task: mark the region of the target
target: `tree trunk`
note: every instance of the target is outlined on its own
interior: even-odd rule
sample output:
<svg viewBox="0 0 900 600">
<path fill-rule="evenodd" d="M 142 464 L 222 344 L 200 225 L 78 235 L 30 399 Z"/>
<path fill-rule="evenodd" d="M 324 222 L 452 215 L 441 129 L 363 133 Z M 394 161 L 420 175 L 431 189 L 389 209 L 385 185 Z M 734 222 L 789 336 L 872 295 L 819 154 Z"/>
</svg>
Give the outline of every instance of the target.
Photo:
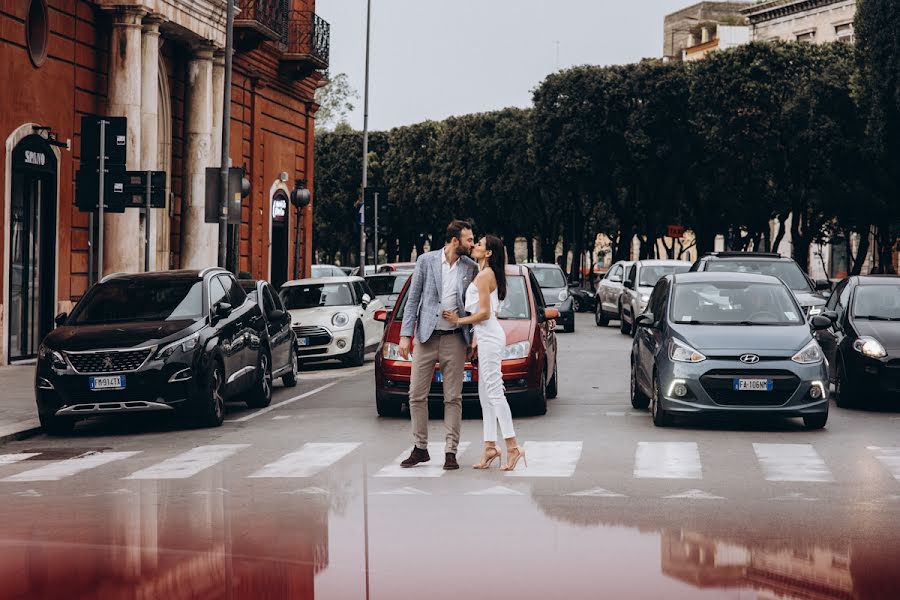
<svg viewBox="0 0 900 600">
<path fill-rule="evenodd" d="M 535 261 L 534 251 L 535 239 L 533 236 L 526 237 L 527 243 L 527 262 L 532 263 Z"/>
<path fill-rule="evenodd" d="M 415 245 L 417 256 L 421 256 L 424 252 L 424 248 L 426 240 L 426 236 L 420 235 L 416 237 Z"/>
<path fill-rule="evenodd" d="M 508 264 L 516 265 L 515 245 L 516 247 L 516 235 L 509 233 L 504 238 L 505 248 L 506 246 L 507 260 Z"/>
<path fill-rule="evenodd" d="M 879 240 L 878 246 L 879 260 L 879 268 L 878 272 L 881 274 L 895 274 L 893 262 L 893 253 L 894 237 L 892 234 L 890 226 L 887 225 L 879 228 L 878 236 Z"/>
<path fill-rule="evenodd" d="M 785 235 L 786 231 L 786 221 L 789 215 L 779 215 L 778 218 L 779 223 L 777 232 L 775 237 L 771 244 L 770 251 L 775 253 L 779 253 L 780 245 Z"/>
</svg>

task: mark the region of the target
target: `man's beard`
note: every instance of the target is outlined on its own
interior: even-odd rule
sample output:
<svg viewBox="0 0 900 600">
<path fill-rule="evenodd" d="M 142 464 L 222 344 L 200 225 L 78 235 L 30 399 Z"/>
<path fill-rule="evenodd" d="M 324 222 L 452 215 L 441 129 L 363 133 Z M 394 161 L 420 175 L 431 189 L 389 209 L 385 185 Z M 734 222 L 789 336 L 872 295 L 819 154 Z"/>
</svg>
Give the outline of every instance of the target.
<svg viewBox="0 0 900 600">
<path fill-rule="evenodd" d="M 457 256 L 470 256 L 471 254 L 471 249 L 467 249 L 461 245 L 457 246 L 456 251 Z"/>
</svg>

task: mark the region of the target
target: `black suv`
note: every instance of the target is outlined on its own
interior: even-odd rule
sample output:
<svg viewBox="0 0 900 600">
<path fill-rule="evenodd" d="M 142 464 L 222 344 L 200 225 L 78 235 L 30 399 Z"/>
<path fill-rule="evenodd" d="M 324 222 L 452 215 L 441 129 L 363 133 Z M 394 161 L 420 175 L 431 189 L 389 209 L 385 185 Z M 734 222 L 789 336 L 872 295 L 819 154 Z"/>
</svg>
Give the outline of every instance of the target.
<svg viewBox="0 0 900 600">
<path fill-rule="evenodd" d="M 40 347 L 35 380 L 37 409 L 43 429 L 52 435 L 70 432 L 78 418 L 102 414 L 181 410 L 205 426 L 218 426 L 224 421 L 224 402 L 240 396 L 252 407 L 267 406 L 271 400 L 272 369 L 267 347 L 261 342 L 266 327 L 260 306 L 250 299 L 230 273 L 217 267 L 203 270 L 111 275 L 92 287 L 69 315 L 57 315 L 57 328 L 47 336 Z"/>
<path fill-rule="evenodd" d="M 807 317 L 815 316 L 823 312 L 826 300 L 820 292 L 831 289 L 831 282 L 826 279 L 812 281 L 793 258 L 783 257 L 776 253 L 726 251 L 709 253 L 698 259 L 690 268 L 690 272 L 739 272 L 756 274 L 771 275 L 779 278 L 790 288 Z"/>
</svg>

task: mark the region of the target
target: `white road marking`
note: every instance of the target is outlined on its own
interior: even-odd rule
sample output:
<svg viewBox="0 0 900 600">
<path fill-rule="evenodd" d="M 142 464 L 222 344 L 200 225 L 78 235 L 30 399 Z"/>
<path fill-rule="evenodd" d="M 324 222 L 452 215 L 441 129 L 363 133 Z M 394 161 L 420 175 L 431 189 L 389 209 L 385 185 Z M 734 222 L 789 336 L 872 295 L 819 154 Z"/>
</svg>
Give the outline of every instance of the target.
<svg viewBox="0 0 900 600">
<path fill-rule="evenodd" d="M 754 443 L 753 447 L 765 475 L 766 481 L 821 482 L 832 482 L 834 478 L 824 461 L 810 444 L 776 444 Z"/>
<path fill-rule="evenodd" d="M 495 486 L 482 490 L 469 492 L 464 495 L 470 496 L 490 496 L 505 495 L 520 496 L 525 495 L 521 492 L 504 486 Z"/>
<path fill-rule="evenodd" d="M 429 492 L 417 489 L 412 487 L 407 486 L 403 487 L 379 492 L 374 492 L 370 495 L 433 495 Z"/>
<path fill-rule="evenodd" d="M 328 384 L 321 386 L 310 391 L 281 402 L 269 406 L 249 414 L 237 419 L 226 419 L 226 422 L 230 422 L 234 423 L 239 422 L 245 422 L 251 419 L 281 407 L 311 396 L 323 391 L 340 383 L 340 381 L 335 381 Z"/>
<path fill-rule="evenodd" d="M 715 495 L 698 489 L 693 489 L 682 493 L 665 496 L 664 499 L 703 499 L 716 500 L 725 499 L 724 497 Z"/>
<path fill-rule="evenodd" d="M 131 457 L 140 453 L 140 451 L 131 451 L 127 452 L 91 452 L 65 460 L 55 462 L 5 478 L 1 481 L 14 482 L 47 481 L 54 481 L 66 478 L 87 470 L 92 469 L 113 462 Z"/>
<path fill-rule="evenodd" d="M 306 443 L 300 450 L 287 454 L 276 461 L 265 466 L 251 475 L 250 478 L 288 478 L 311 477 L 337 462 L 359 447 L 360 443 Z"/>
<path fill-rule="evenodd" d="M 809 502 L 818 501 L 818 498 L 811 497 L 807 496 L 801 492 L 791 492 L 793 493 L 786 494 L 782 496 L 772 498 L 769 500 L 780 501 L 807 501 Z"/>
<path fill-rule="evenodd" d="M 212 445 L 200 446 L 151 466 L 140 470 L 124 478 L 132 480 L 155 480 L 186 479 L 224 460 L 242 449 L 249 447 L 249 444 L 223 444 L 221 445 Z"/>
<path fill-rule="evenodd" d="M 574 473 L 582 452 L 582 442 L 562 441 L 536 442 L 530 441 L 524 444 L 523 449 L 525 453 L 524 459 L 520 459 L 514 471 L 504 473 L 510 477 L 571 477 Z M 526 466 L 524 460 L 528 461 Z"/>
<path fill-rule="evenodd" d="M 445 443 L 441 442 L 428 443 L 428 450 L 431 460 L 427 463 L 423 463 L 411 468 L 403 468 L 399 464 L 409 456 L 411 447 L 403 452 L 392 463 L 385 466 L 373 476 L 378 477 L 432 478 L 443 476 L 446 472 L 443 468 Z M 460 442 L 457 451 L 458 460 L 469 446 L 469 442 Z"/>
<path fill-rule="evenodd" d="M 896 447 L 887 447 L 869 446 L 868 449 L 873 452 L 875 457 L 897 481 L 900 481 L 900 448 Z"/>
<path fill-rule="evenodd" d="M 280 415 L 272 417 L 272 420 L 283 420 L 293 418 L 289 415 Z"/>
<path fill-rule="evenodd" d="M 333 379 L 344 379 L 366 373 L 374 372 L 374 362 L 370 362 L 360 367 L 332 369 L 317 371 L 301 371 L 298 378 L 302 381 L 313 381 Z"/>
<path fill-rule="evenodd" d="M 282 494 L 291 495 L 297 495 L 301 494 L 308 495 L 330 495 L 330 492 L 320 487 L 309 487 L 305 488 L 287 492 L 281 492 Z"/>
<path fill-rule="evenodd" d="M 606 416 L 617 417 L 622 417 L 626 416 L 626 412 L 605 412 Z"/>
<path fill-rule="evenodd" d="M 42 497 L 42 493 L 32 489 L 26 490 L 28 491 L 23 491 L 15 492 L 14 495 L 22 497 Z"/>
<path fill-rule="evenodd" d="M 41 453 L 19 453 L 15 454 L 10 454 L 0 455 L 0 466 L 4 466 L 16 463 L 25 460 L 34 456 L 37 456 Z"/>
<path fill-rule="evenodd" d="M 634 473 L 634 478 L 691 479 L 702 479 L 702 468 L 697 444 L 693 442 L 639 442 L 636 451 Z"/>
<path fill-rule="evenodd" d="M 566 496 L 581 497 L 628 497 L 623 494 L 618 493 L 602 488 L 593 488 L 593 489 L 565 494 Z"/>
</svg>

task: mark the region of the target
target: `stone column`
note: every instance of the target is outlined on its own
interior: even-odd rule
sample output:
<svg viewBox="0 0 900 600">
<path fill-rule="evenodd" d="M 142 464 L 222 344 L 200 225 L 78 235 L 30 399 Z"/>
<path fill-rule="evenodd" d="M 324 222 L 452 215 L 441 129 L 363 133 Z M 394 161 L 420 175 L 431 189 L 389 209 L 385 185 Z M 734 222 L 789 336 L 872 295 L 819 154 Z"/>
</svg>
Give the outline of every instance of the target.
<svg viewBox="0 0 900 600">
<path fill-rule="evenodd" d="M 217 265 L 218 224 L 205 224 L 205 169 L 211 165 L 212 99 L 213 46 L 196 46 L 188 65 L 185 133 L 186 141 L 185 170 L 185 192 L 182 228 L 182 267 L 188 269 L 201 269 Z"/>
<path fill-rule="evenodd" d="M 141 20 L 146 11 L 137 7 L 119 7 L 114 11 L 110 44 L 110 61 L 108 79 L 108 114 L 112 116 L 123 116 L 127 118 L 127 169 L 136 171 L 141 165 L 141 134 L 142 38 Z M 134 243 L 141 235 L 139 213 L 134 210 L 128 210 L 123 214 L 105 214 L 104 273 L 123 272 L 138 272 L 142 266 L 142 245 Z"/>
<path fill-rule="evenodd" d="M 152 16 L 148 16 L 143 18 L 142 53 L 141 98 L 141 171 L 154 171 L 158 169 L 159 137 L 159 57 L 160 37 L 159 26 L 162 19 Z M 152 210 L 143 220 L 143 226 L 141 247 L 144 248 L 144 240 L 148 239 L 147 230 L 150 229 L 150 270 L 155 269 L 155 240 L 153 233 L 157 210 Z"/>
<path fill-rule="evenodd" d="M 215 51 L 213 59 L 212 82 L 213 89 L 212 100 L 212 150 L 210 166 L 217 167 L 221 166 L 222 133 L 223 103 L 225 97 L 224 90 L 225 64 L 224 51 Z"/>
</svg>

